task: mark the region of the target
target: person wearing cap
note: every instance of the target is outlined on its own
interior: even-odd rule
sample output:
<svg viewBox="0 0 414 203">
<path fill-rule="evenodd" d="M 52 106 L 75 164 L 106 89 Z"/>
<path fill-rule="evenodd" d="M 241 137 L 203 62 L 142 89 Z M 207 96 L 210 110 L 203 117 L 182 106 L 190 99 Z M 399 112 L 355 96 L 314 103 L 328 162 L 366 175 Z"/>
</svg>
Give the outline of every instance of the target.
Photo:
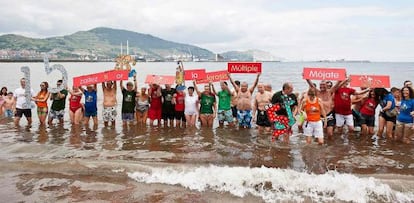
<svg viewBox="0 0 414 203">
<path fill-rule="evenodd" d="M 51 125 L 54 119 L 59 119 L 59 123 L 62 124 L 63 124 L 65 111 L 66 98 L 68 94 L 68 90 L 65 88 L 64 88 L 59 92 L 50 94 L 50 100 L 52 100 L 52 104 L 48 115 L 48 124 Z M 59 87 L 62 85 L 63 81 L 64 80 L 58 80 L 57 83 L 57 87 Z"/>
<path fill-rule="evenodd" d="M 136 99 L 135 99 L 137 92 L 137 86 L 136 75 L 133 76 L 134 79 L 134 83 L 129 81 L 126 85 L 126 89 L 123 85 L 123 81 L 121 79 L 120 86 L 122 93 L 123 99 L 122 104 L 122 108 L 121 113 L 123 124 L 125 127 L 130 121 L 130 125 L 135 119 L 134 120 L 135 113 Z"/>
<path fill-rule="evenodd" d="M 86 89 L 82 89 L 83 92 L 85 97 L 85 101 L 84 108 L 85 108 L 84 115 L 84 123 L 86 127 L 87 125 L 88 127 L 90 118 L 92 117 L 94 125 L 93 124 L 94 129 L 96 129 L 98 125 L 97 110 L 97 84 L 92 84 L 94 85 L 88 85 Z"/>
</svg>

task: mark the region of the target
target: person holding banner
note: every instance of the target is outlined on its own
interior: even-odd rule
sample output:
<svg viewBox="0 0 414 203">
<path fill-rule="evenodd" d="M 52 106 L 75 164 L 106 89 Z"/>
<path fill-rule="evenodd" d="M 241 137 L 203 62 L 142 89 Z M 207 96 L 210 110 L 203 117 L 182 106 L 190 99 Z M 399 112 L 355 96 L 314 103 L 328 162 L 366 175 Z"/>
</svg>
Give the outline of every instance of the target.
<svg viewBox="0 0 414 203">
<path fill-rule="evenodd" d="M 83 94 L 79 87 L 73 87 L 72 90 L 69 91 L 70 96 L 71 95 L 69 99 L 69 109 L 70 109 L 69 113 L 71 124 L 75 125 L 79 125 L 81 121 L 82 117 L 82 106 L 81 102 L 82 94 Z"/>
<path fill-rule="evenodd" d="M 53 124 L 52 123 L 54 119 L 58 119 L 60 124 L 62 125 L 64 121 L 64 117 L 65 111 L 64 111 L 66 103 L 66 98 L 68 94 L 68 90 L 65 88 L 62 89 L 62 90 L 56 93 L 52 93 L 50 97 L 50 100 L 52 100 L 52 104 L 48 115 L 48 122 L 49 126 Z M 59 87 L 62 85 L 63 81 L 64 80 L 58 80 L 57 83 L 57 87 Z"/>
<path fill-rule="evenodd" d="M 348 134 L 343 134 L 343 126 L 347 124 L 348 132 L 354 132 L 354 121 L 352 113 L 352 104 L 351 95 L 361 95 L 367 93 L 370 89 L 368 88 L 362 91 L 357 91 L 354 89 L 348 87 L 350 80 L 348 77 L 345 81 L 340 81 L 338 86 L 336 85 L 332 88 L 335 90 L 334 101 L 334 107 L 336 123 L 336 126 L 344 141 L 346 144 L 348 141 Z"/>
<path fill-rule="evenodd" d="M 412 88 L 408 87 L 403 87 L 401 90 L 402 96 L 401 105 L 399 113 L 397 117 L 396 127 L 395 134 L 395 140 L 404 142 L 404 143 L 408 144 L 410 143 L 414 128 L 413 122 L 414 112 L 414 92 Z"/>
<path fill-rule="evenodd" d="M 162 118 L 164 122 L 164 127 L 174 127 L 174 122 L 173 124 L 174 118 L 174 104 L 172 103 L 172 99 L 175 92 L 176 92 L 174 88 L 173 87 L 172 89 L 170 84 L 165 84 L 165 89 L 163 89 L 161 90 L 162 94 Z"/>
<path fill-rule="evenodd" d="M 122 93 L 123 98 L 122 103 L 122 108 L 121 113 L 123 124 L 123 126 L 127 126 L 127 125 L 129 121 L 131 125 L 134 120 L 135 113 L 136 99 L 135 99 L 137 92 L 137 86 L 136 75 L 134 75 L 134 83 L 130 82 L 127 82 L 126 87 L 126 89 L 123 85 L 123 81 L 121 79 L 120 84 L 120 86 Z"/>
<path fill-rule="evenodd" d="M 187 125 L 190 127 L 195 127 L 196 122 L 197 118 L 199 112 L 198 107 L 199 100 L 197 95 L 194 94 L 194 87 L 190 86 L 189 88 L 188 86 L 188 94 L 184 96 L 186 97 L 184 99 L 185 103 L 184 107 L 185 107 L 184 111 L 185 117 L 186 122 L 187 120 Z"/>
<path fill-rule="evenodd" d="M 318 89 L 314 83 L 311 80 L 307 79 L 306 80 L 310 88 L 312 88 L 316 89 L 316 96 L 321 99 L 321 103 L 323 108 L 326 113 L 327 124 L 326 131 L 326 132 L 328 139 L 332 139 L 333 138 L 334 128 L 336 124 L 334 109 L 334 102 L 333 104 L 334 93 L 339 83 L 338 83 L 333 87 L 332 88 L 332 84 L 328 85 L 330 81 L 327 81 L 323 80 L 319 83 L 319 87 Z"/>
<path fill-rule="evenodd" d="M 193 83 L 198 96 L 200 100 L 200 116 L 201 126 L 204 127 L 212 127 L 214 119 L 216 116 L 217 111 L 216 98 L 215 94 L 212 93 L 211 90 L 212 83 L 211 82 L 208 84 L 204 85 L 204 91 L 202 92 L 199 91 L 195 80 L 194 79 Z"/>
<path fill-rule="evenodd" d="M 186 95 L 182 88 L 177 88 L 177 89 L 176 93 L 174 93 L 172 102 L 174 105 L 174 115 L 176 122 L 176 127 L 180 128 L 181 127 L 186 127 L 185 109 L 185 99 Z"/>
<path fill-rule="evenodd" d="M 26 103 L 27 102 L 26 95 L 26 89 L 25 91 L 26 85 L 26 79 L 21 77 L 20 82 L 20 87 L 15 90 L 13 94 L 16 102 L 15 104 L 15 108 L 16 110 L 14 122 L 16 126 L 20 126 L 19 125 L 20 120 L 23 115 L 26 117 L 28 123 L 28 127 L 31 127 L 32 121 L 31 103 L 27 104 Z M 33 97 L 35 93 L 34 93 L 33 89 L 30 89 L 30 97 L 29 99 Z M 26 105 L 26 107 L 25 108 L 25 103 Z"/>
<path fill-rule="evenodd" d="M 85 96 L 85 101 L 84 108 L 85 106 L 84 118 L 84 122 L 85 126 L 88 126 L 89 124 L 90 117 L 92 117 L 94 125 L 93 126 L 94 129 L 96 129 L 98 125 L 97 110 L 97 84 L 93 84 L 95 85 L 88 85 L 86 89 L 81 88 L 83 93 Z"/>
<path fill-rule="evenodd" d="M 108 123 L 111 122 L 111 125 L 113 129 L 115 126 L 117 113 L 116 109 L 117 101 L 116 96 L 117 90 L 116 81 L 107 81 L 106 83 L 102 82 L 103 98 L 103 108 L 102 117 L 104 122 L 104 126 L 108 128 Z"/>
<path fill-rule="evenodd" d="M 237 94 L 237 115 L 239 126 L 239 127 L 246 128 L 251 128 L 251 123 L 252 117 L 251 113 L 252 107 L 251 101 L 252 103 L 252 96 L 253 92 L 257 85 L 261 74 L 259 72 L 257 75 L 255 82 L 254 82 L 252 87 L 248 88 L 248 84 L 246 82 L 242 82 L 239 88 L 231 77 L 229 72 L 228 76 Z"/>
<path fill-rule="evenodd" d="M 48 108 L 47 101 L 50 95 L 50 94 L 48 91 L 48 83 L 46 82 L 42 82 L 40 85 L 41 90 L 39 92 L 36 96 L 31 99 L 36 102 L 37 108 L 37 112 L 39 120 L 41 126 L 43 126 L 45 125 L 46 117 L 48 113 Z"/>
<path fill-rule="evenodd" d="M 158 127 L 161 126 L 162 110 L 162 97 L 161 86 L 155 83 L 152 83 L 151 87 L 149 89 L 150 103 L 150 107 L 148 113 L 148 117 L 150 120 L 150 126 L 152 127 L 154 124 L 154 120 L 157 120 L 157 123 Z"/>
</svg>

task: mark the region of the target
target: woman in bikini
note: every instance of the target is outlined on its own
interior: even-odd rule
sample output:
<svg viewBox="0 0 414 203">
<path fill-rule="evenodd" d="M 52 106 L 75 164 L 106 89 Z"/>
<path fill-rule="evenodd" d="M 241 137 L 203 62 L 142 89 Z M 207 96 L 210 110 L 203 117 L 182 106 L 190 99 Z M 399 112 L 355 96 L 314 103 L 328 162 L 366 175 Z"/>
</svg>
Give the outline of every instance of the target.
<svg viewBox="0 0 414 203">
<path fill-rule="evenodd" d="M 37 108 L 37 112 L 40 123 L 41 126 L 45 125 L 46 118 L 48 113 L 48 108 L 47 101 L 50 95 L 50 94 L 48 91 L 48 84 L 47 82 L 43 82 L 40 84 L 40 88 L 41 88 L 37 96 L 33 97 L 32 100 L 36 102 Z"/>
<path fill-rule="evenodd" d="M 148 114 L 149 104 L 150 106 L 149 99 L 149 95 L 145 92 L 147 92 L 147 88 L 146 87 L 142 87 L 141 90 L 141 92 L 136 94 L 136 113 L 137 125 L 141 126 L 145 126 L 146 124 Z"/>
<path fill-rule="evenodd" d="M 80 124 L 80 123 L 82 119 L 82 108 L 81 99 L 83 94 L 79 87 L 73 87 L 73 89 L 68 93 L 70 93 L 69 104 L 70 109 L 69 113 L 71 122 L 71 124 L 77 125 Z"/>
</svg>

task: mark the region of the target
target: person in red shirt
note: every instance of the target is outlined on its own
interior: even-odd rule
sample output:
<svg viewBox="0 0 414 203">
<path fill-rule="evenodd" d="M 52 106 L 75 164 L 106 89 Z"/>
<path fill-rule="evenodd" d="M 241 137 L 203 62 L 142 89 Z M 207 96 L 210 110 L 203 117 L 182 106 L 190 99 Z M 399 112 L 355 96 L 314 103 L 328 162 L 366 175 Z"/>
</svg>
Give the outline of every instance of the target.
<svg viewBox="0 0 414 203">
<path fill-rule="evenodd" d="M 375 110 L 379 102 L 376 98 L 373 90 L 370 90 L 368 97 L 364 98 L 361 103 L 362 103 L 360 110 L 361 116 L 361 134 L 364 135 L 372 135 L 376 132 L 374 132 L 375 122 Z"/>
<path fill-rule="evenodd" d="M 370 90 L 369 88 L 366 89 L 362 91 L 358 91 L 358 92 L 354 89 L 348 87 L 349 81 L 349 77 L 348 79 L 340 82 L 339 86 L 340 87 L 336 89 L 334 97 L 334 109 L 335 113 L 336 125 L 338 132 L 342 134 L 343 126 L 347 124 L 348 130 L 348 132 L 353 132 L 354 130 L 354 124 L 351 106 L 352 104 L 351 99 L 351 95 L 359 95 L 364 94 Z M 345 141 L 347 141 L 347 137 L 346 135 L 342 137 Z"/>
<path fill-rule="evenodd" d="M 175 112 L 174 113 L 175 118 L 176 122 L 176 127 L 186 127 L 186 120 L 184 112 L 185 108 L 185 93 L 183 87 L 177 87 L 176 92 L 177 93 L 174 93 L 172 102 L 175 106 L 174 107 Z"/>
</svg>

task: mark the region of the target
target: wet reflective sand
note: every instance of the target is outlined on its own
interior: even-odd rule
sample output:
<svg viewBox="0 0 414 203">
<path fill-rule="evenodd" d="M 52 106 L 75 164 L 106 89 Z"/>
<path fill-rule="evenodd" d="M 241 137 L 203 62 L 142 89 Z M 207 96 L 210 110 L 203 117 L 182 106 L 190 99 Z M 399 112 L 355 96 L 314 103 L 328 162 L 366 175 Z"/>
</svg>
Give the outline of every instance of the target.
<svg viewBox="0 0 414 203">
<path fill-rule="evenodd" d="M 40 199 L 49 194 L 50 202 L 61 201 L 75 201 L 89 199 L 111 201 L 154 202 L 159 201 L 208 202 L 223 198 L 229 201 L 264 201 L 259 198 L 250 196 L 241 199 L 229 194 L 220 194 L 212 192 L 197 192 L 177 186 L 138 183 L 129 179 L 126 172 L 145 171 L 147 166 L 200 166 L 209 165 L 224 166 L 265 167 L 288 169 L 306 173 L 321 174 L 334 170 L 340 173 L 352 173 L 361 176 L 377 176 L 392 183 L 393 187 L 405 191 L 414 191 L 414 150 L 412 146 L 383 140 L 379 141 L 379 146 L 372 145 L 370 138 L 351 135 L 349 143 L 345 143 L 338 135 L 332 140 L 328 140 L 322 147 L 316 144 L 306 145 L 303 135 L 296 133 L 291 138 L 291 143 L 287 144 L 277 141 L 272 141 L 270 135 L 258 135 L 256 129 L 215 128 L 215 129 L 139 127 L 135 126 L 93 129 L 81 127 L 71 127 L 66 123 L 62 126 L 42 127 L 34 126 L 30 129 L 25 127 L 15 128 L 11 122 L 3 120 L 0 129 L 0 144 L 1 148 L 0 159 L 2 163 L 2 195 L 12 201 L 25 200 L 30 202 L 32 198 Z"/>
</svg>

